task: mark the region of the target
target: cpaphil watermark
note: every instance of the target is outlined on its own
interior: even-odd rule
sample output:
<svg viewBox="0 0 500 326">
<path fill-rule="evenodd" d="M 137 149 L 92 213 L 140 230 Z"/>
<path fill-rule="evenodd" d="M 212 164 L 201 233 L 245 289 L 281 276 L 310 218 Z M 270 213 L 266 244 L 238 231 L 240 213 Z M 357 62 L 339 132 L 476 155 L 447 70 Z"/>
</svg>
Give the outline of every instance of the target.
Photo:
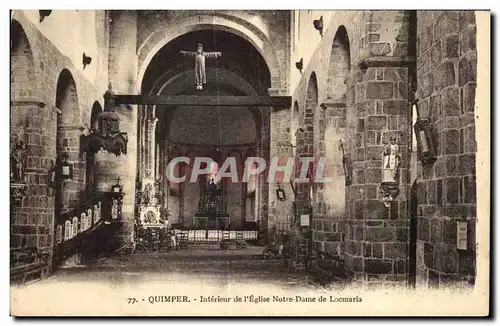
<svg viewBox="0 0 500 326">
<path fill-rule="evenodd" d="M 328 164 L 326 157 L 273 157 L 268 161 L 261 157 L 248 157 L 243 162 L 234 157 L 227 157 L 221 165 L 209 157 L 195 157 L 179 156 L 170 160 L 166 168 L 166 177 L 169 182 L 174 183 L 182 183 L 186 182 L 197 183 L 200 177 L 207 177 L 211 180 L 218 182 L 224 179 L 234 183 L 247 183 L 263 176 L 266 182 L 323 183 L 334 182 L 332 173 L 335 163 Z"/>
</svg>

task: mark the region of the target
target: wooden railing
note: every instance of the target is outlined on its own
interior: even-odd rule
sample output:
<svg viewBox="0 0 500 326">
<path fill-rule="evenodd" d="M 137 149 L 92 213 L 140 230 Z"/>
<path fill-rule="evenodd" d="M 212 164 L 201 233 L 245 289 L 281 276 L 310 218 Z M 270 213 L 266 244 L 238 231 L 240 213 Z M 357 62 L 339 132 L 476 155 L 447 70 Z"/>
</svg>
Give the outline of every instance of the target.
<svg viewBox="0 0 500 326">
<path fill-rule="evenodd" d="M 58 221 L 55 232 L 55 238 L 56 246 L 73 238 L 82 233 L 91 229 L 102 221 L 117 221 L 121 220 L 122 214 L 122 205 L 123 193 L 99 192 L 89 200 L 71 211 L 65 213 L 58 217 Z"/>
<path fill-rule="evenodd" d="M 80 248 L 79 244 L 86 243 L 87 250 L 90 244 L 95 247 L 98 243 L 92 243 L 100 239 L 88 239 L 105 225 L 115 225 L 122 220 L 122 213 L 123 193 L 103 192 L 98 192 L 92 198 L 71 211 L 65 213 L 57 218 L 58 223 L 55 229 L 55 256 L 57 263 L 66 256 L 77 253 Z"/>
</svg>

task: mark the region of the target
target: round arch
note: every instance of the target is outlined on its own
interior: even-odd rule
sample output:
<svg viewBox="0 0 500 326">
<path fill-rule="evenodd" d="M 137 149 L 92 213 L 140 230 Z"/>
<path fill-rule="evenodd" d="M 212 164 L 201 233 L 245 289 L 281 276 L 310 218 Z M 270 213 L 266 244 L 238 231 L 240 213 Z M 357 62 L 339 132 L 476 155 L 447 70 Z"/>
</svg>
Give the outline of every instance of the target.
<svg viewBox="0 0 500 326">
<path fill-rule="evenodd" d="M 318 104 L 318 86 L 316 74 L 315 72 L 312 72 L 309 78 L 308 84 L 306 92 L 305 111 L 305 119 L 304 124 L 306 127 L 309 125 L 312 132 L 315 124 L 314 118 Z"/>
<path fill-rule="evenodd" d="M 292 154 L 295 155 L 295 151 L 297 144 L 297 133 L 299 126 L 300 122 L 299 121 L 299 113 L 300 111 L 298 101 L 295 101 L 291 111 L 290 124 L 290 135 L 292 151 Z"/>
<path fill-rule="evenodd" d="M 75 163 L 79 163 L 81 159 L 80 154 L 80 131 L 75 122 L 80 118 L 79 102 L 76 84 L 72 74 L 68 69 L 63 69 L 60 73 L 57 79 L 55 105 L 58 109 L 58 113 L 56 121 L 56 146 L 57 160 L 65 159 L 69 163 L 73 164 L 73 175 L 78 176 L 85 173 L 86 167 Z M 78 205 L 79 199 L 79 188 L 84 184 L 77 178 L 66 180 L 64 186 L 60 181 L 56 190 L 56 202 L 60 205 L 57 208 L 56 216 L 60 216 L 62 212 L 70 210 Z M 71 182 L 72 186 L 66 184 Z"/>
<path fill-rule="evenodd" d="M 71 72 L 67 69 L 63 69 L 60 73 L 57 80 L 56 89 L 56 93 L 55 106 L 60 110 L 60 114 L 62 117 L 62 122 L 66 124 L 67 123 L 74 121 L 75 117 L 79 117 L 79 108 L 78 95 L 76 87 L 76 83 Z"/>
<path fill-rule="evenodd" d="M 90 129 L 97 129 L 97 118 L 99 114 L 100 113 L 102 112 L 102 108 L 99 102 L 97 101 L 95 101 L 92 106 L 91 112 L 90 123 Z"/>
<path fill-rule="evenodd" d="M 21 138 L 21 140 L 28 136 L 24 134 L 24 128 L 29 126 L 38 128 L 40 126 L 36 123 L 36 119 L 29 119 L 33 112 L 32 108 L 21 105 L 17 105 L 16 101 L 28 98 L 34 98 L 36 95 L 36 89 L 37 85 L 36 78 L 36 72 L 34 56 L 31 46 L 26 33 L 19 21 L 11 19 L 10 44 L 10 71 L 11 75 L 10 79 L 11 85 L 10 89 L 11 107 L 11 131 L 13 136 Z"/>
<path fill-rule="evenodd" d="M 345 102 L 346 90 L 345 80 L 350 69 L 350 62 L 351 58 L 349 37 L 345 26 L 341 25 L 336 32 L 332 44 L 330 55 L 328 70 L 328 84 L 326 97 L 328 100 L 332 100 L 336 102 Z"/>
<path fill-rule="evenodd" d="M 156 53 L 165 45 L 176 38 L 182 35 L 190 32 L 209 29 L 229 32 L 243 38 L 253 45 L 258 52 L 262 55 L 268 66 L 271 76 L 271 88 L 276 89 L 280 89 L 284 83 L 284 69 L 283 65 L 279 60 L 272 44 L 265 34 L 256 27 L 252 25 L 248 26 L 243 25 L 242 22 L 238 22 L 223 16 L 199 15 L 194 18 L 188 17 L 179 21 L 173 26 L 168 25 L 154 30 L 138 48 L 139 61 L 138 64 L 139 68 L 138 73 L 137 84 L 140 89 L 143 78 L 147 68 Z"/>
<path fill-rule="evenodd" d="M 33 93 L 36 88 L 36 70 L 34 56 L 31 46 L 26 33 L 19 21 L 12 19 L 11 22 L 10 41 L 11 58 L 11 99 L 13 100 L 25 97 L 33 97 Z"/>
</svg>

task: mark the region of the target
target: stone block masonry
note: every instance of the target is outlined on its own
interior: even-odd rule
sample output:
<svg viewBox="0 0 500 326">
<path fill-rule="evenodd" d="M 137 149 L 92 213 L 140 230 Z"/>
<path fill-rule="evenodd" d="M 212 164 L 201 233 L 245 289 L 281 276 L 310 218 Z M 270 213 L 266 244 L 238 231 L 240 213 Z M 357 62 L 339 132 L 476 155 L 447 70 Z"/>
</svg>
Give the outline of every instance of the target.
<svg viewBox="0 0 500 326">
<path fill-rule="evenodd" d="M 417 179 L 418 189 L 417 282 L 433 286 L 447 285 L 457 282 L 463 284 L 473 283 L 475 276 L 475 252 L 476 194 L 475 176 L 476 172 L 475 164 L 476 142 L 474 120 L 476 77 L 476 41 L 474 11 L 448 11 L 446 12 L 418 12 L 418 56 L 417 60 L 418 96 L 422 108 L 421 115 L 431 119 L 438 151 L 437 161 L 431 166 L 418 163 Z M 464 250 L 457 250 L 457 221 L 468 221 L 468 248 Z"/>
<path fill-rule="evenodd" d="M 102 98 L 103 90 L 89 81 L 80 70 L 76 68 L 68 57 L 30 22 L 23 11 L 15 10 L 12 14 L 11 26 L 13 31 L 12 37 L 13 45 L 11 55 L 11 136 L 17 136 L 28 145 L 28 155 L 25 180 L 28 186 L 26 193 L 18 207 L 12 207 L 10 228 L 11 248 L 37 247 L 39 252 L 49 253 L 49 262 L 51 266 L 54 240 L 55 200 L 55 190 L 49 186 L 49 172 L 56 157 L 56 143 L 58 111 L 56 104 L 57 83 L 62 71 L 67 70 L 74 80 L 78 103 L 74 103 L 73 110 L 69 117 L 71 127 L 89 125 L 92 103 Z M 86 160 L 75 153 L 78 147 L 78 136 L 61 140 L 63 147 L 74 152 L 69 161 L 74 164 L 75 178 L 67 184 L 72 193 L 66 200 L 67 209 L 74 208 L 79 202 L 85 200 L 85 195 L 81 192 L 85 187 L 84 171 Z M 101 72 L 108 70 L 104 67 Z"/>
</svg>

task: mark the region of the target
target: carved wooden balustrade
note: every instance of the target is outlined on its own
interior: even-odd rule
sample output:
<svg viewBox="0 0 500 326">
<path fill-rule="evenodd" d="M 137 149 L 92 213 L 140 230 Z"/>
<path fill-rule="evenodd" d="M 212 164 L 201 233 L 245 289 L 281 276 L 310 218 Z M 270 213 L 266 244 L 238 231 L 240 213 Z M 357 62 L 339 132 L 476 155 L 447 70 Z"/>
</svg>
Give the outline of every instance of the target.
<svg viewBox="0 0 500 326">
<path fill-rule="evenodd" d="M 108 249 L 107 245 L 113 232 L 117 230 L 117 226 L 122 219 L 122 206 L 124 193 L 110 192 L 98 192 L 91 199 L 71 211 L 65 213 L 57 218 L 57 225 L 55 229 L 55 258 L 57 263 L 69 256 L 77 253 L 84 254 L 97 254 Z"/>
</svg>

